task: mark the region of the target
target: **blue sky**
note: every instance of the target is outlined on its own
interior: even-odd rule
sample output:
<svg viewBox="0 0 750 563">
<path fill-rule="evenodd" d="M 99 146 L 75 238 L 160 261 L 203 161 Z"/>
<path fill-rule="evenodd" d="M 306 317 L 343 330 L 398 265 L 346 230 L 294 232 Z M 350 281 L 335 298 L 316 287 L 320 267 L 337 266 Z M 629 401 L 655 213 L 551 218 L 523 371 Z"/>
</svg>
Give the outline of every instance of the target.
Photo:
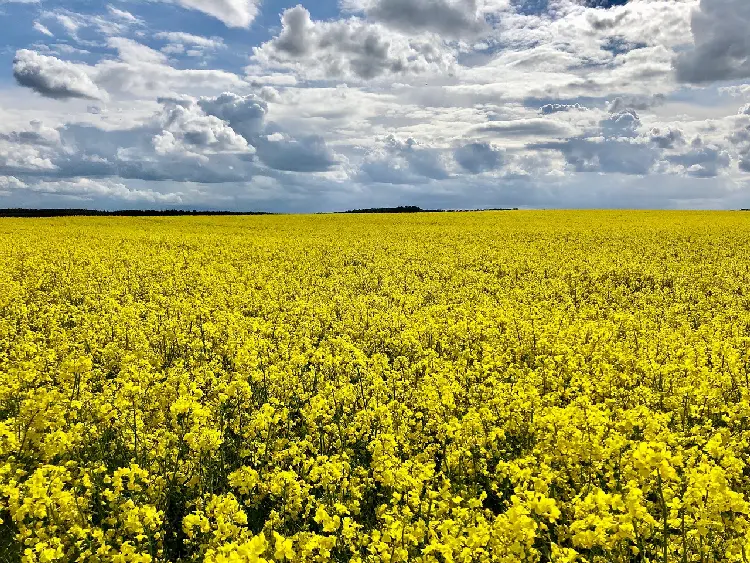
<svg viewBox="0 0 750 563">
<path fill-rule="evenodd" d="M 0 1 L 0 207 L 189 208 L 316 212 L 371 206 L 419 205 L 434 208 L 530 207 L 735 208 L 750 206 L 750 3 L 740 0 L 333 0 L 297 3 L 279 0 L 76 0 Z"/>
</svg>

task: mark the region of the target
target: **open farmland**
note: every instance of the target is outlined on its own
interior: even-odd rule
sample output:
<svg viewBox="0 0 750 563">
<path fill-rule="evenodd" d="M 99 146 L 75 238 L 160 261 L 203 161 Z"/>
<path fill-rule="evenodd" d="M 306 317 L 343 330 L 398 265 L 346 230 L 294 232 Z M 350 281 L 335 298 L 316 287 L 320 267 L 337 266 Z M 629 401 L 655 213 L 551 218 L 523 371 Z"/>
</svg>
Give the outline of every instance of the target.
<svg viewBox="0 0 750 563">
<path fill-rule="evenodd" d="M 453 214 L 255 217 L 2 219 L 0 223 L 0 518 L 0 548 L 6 561 L 34 562 L 465 562 L 748 562 L 750 550 L 750 216 L 737 212 L 517 212 Z"/>
</svg>

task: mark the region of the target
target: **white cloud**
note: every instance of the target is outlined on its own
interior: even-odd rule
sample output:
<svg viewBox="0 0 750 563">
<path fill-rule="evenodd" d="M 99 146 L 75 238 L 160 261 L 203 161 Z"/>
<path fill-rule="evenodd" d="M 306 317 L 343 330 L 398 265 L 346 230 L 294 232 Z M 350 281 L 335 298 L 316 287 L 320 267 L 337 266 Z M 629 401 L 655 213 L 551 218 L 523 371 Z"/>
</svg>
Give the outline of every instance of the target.
<svg viewBox="0 0 750 563">
<path fill-rule="evenodd" d="M 229 92 L 225 92 L 216 97 L 205 97 L 198 100 L 197 104 L 207 115 L 216 117 L 225 122 L 235 131 L 249 140 L 261 131 L 268 109 L 266 103 L 252 95 L 242 96 Z"/>
<path fill-rule="evenodd" d="M 162 203 L 179 204 L 183 201 L 180 193 L 163 193 L 150 189 L 141 190 L 129 188 L 123 183 L 110 180 L 100 180 L 88 178 L 75 178 L 77 179 L 54 181 L 43 181 L 31 183 L 20 183 L 12 187 L 16 190 L 25 190 L 36 193 L 58 196 L 87 201 L 103 198 L 129 202 Z"/>
<path fill-rule="evenodd" d="M 225 47 L 223 39 L 219 37 L 213 37 L 209 38 L 195 35 L 183 32 L 159 32 L 154 35 L 157 39 L 161 39 L 167 41 L 172 44 L 189 45 L 193 45 L 201 48 L 214 50 Z"/>
<path fill-rule="evenodd" d="M 0 193 L 5 192 L 7 193 L 10 190 L 21 189 L 26 187 L 26 184 L 17 178 L 12 176 L 0 176 Z"/>
<path fill-rule="evenodd" d="M 99 100 L 106 99 L 106 94 L 92 80 L 86 71 L 87 67 L 64 61 L 53 57 L 41 55 L 33 51 L 23 49 L 16 53 L 13 66 L 13 73 L 16 80 L 20 85 L 27 87 L 47 97 L 59 99 L 80 98 Z"/>
<path fill-rule="evenodd" d="M 119 9 L 111 5 L 108 5 L 107 8 L 109 12 L 114 18 L 134 24 L 143 24 L 143 20 L 135 16 L 131 13 L 127 11 Z"/>
<path fill-rule="evenodd" d="M 33 29 L 49 37 L 53 37 L 54 35 L 47 27 L 40 23 L 41 22 L 36 21 L 33 25 Z"/>
<path fill-rule="evenodd" d="M 434 36 L 407 37 L 379 24 L 373 24 L 357 18 L 327 22 L 312 20 L 308 10 L 299 5 L 285 11 L 282 16 L 282 29 L 279 35 L 254 50 L 254 59 L 258 64 L 293 69 L 305 77 L 322 79 L 345 78 L 367 80 L 386 75 L 405 75 L 426 73 L 430 71 L 447 72 L 455 62 L 453 55 L 444 49 L 441 40 Z"/>
<path fill-rule="evenodd" d="M 185 8 L 199 11 L 214 17 L 221 21 L 229 27 L 235 27 L 244 28 L 249 27 L 254 20 L 258 13 L 258 2 L 255 0 L 161 0 L 163 1 L 176 3 Z"/>
<path fill-rule="evenodd" d="M 197 156 L 203 159 L 208 159 L 207 154 L 228 153 L 247 153 L 252 155 L 255 151 L 242 136 L 237 133 L 225 122 L 214 116 L 205 114 L 195 105 L 168 103 L 160 119 L 161 131 L 152 140 L 156 153 L 160 155 L 174 153 Z"/>
<path fill-rule="evenodd" d="M 90 39 L 82 40 L 79 34 L 82 30 L 92 30 L 96 33 L 109 37 L 124 34 L 134 27 L 143 26 L 145 22 L 141 19 L 126 11 L 120 10 L 111 6 L 107 6 L 107 14 L 81 13 L 66 9 L 58 8 L 41 12 L 40 18 L 53 27 L 59 27 L 76 42 L 85 45 L 97 45 Z"/>
</svg>

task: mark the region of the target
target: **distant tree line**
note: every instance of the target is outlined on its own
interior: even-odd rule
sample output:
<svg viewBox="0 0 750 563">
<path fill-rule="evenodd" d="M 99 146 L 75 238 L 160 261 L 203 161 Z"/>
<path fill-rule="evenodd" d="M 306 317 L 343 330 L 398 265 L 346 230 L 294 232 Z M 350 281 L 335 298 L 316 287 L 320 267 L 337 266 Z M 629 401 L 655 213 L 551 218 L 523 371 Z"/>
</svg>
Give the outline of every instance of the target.
<svg viewBox="0 0 750 563">
<path fill-rule="evenodd" d="M 271 213 L 254 211 L 248 212 L 218 211 L 184 210 L 123 210 L 109 211 L 85 209 L 28 209 L 15 208 L 11 209 L 0 209 L 0 217 L 56 217 L 79 216 L 126 216 L 130 217 L 137 216 L 204 216 L 227 215 L 271 215 Z"/>
<path fill-rule="evenodd" d="M 273 215 L 273 213 L 257 211 L 216 211 L 172 209 L 166 210 L 120 210 L 110 211 L 86 209 L 39 209 L 8 208 L 0 210 L 0 217 L 21 217 L 38 218 L 84 216 L 123 216 L 128 217 L 151 216 L 200 216 L 247 215 Z M 347 210 L 339 213 L 352 214 L 395 213 L 442 213 L 480 211 L 505 211 L 518 210 L 518 208 L 495 208 L 456 210 L 434 209 L 423 209 L 417 206 L 398 206 Z"/>
<path fill-rule="evenodd" d="M 467 210 L 456 210 L 434 209 L 423 209 L 417 206 L 400 206 L 396 207 L 389 207 L 371 208 L 348 210 L 341 213 L 415 213 L 428 213 L 451 212 L 489 211 L 505 211 L 518 210 L 518 208 L 494 208 Z"/>
</svg>

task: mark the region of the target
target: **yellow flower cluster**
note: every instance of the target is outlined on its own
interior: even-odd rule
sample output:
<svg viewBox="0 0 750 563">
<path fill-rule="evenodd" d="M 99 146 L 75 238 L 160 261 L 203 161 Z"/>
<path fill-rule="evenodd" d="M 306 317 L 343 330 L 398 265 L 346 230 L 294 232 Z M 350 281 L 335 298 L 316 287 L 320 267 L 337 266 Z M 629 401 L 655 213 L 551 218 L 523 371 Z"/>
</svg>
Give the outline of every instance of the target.
<svg viewBox="0 0 750 563">
<path fill-rule="evenodd" d="M 0 553 L 15 562 L 394 563 L 750 562 L 750 224 L 741 213 L 633 212 L 488 212 L 382 216 L 6 219 L 0 224 Z"/>
</svg>

